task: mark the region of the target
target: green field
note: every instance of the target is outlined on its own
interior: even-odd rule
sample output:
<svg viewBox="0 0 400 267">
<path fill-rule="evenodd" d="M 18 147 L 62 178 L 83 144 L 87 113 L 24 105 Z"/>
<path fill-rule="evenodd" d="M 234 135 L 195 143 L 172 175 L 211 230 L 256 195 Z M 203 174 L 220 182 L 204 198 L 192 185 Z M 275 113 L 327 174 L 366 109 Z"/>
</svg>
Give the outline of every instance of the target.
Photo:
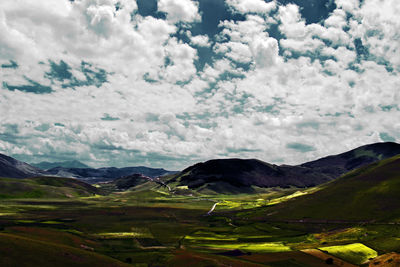
<svg viewBox="0 0 400 267">
<path fill-rule="evenodd" d="M 351 263 L 357 264 L 361 264 L 365 262 L 378 256 L 377 252 L 374 250 L 362 244 L 358 243 L 353 243 L 355 244 L 351 244 L 336 246 L 323 247 L 319 249 L 330 254 L 338 257 Z"/>
</svg>

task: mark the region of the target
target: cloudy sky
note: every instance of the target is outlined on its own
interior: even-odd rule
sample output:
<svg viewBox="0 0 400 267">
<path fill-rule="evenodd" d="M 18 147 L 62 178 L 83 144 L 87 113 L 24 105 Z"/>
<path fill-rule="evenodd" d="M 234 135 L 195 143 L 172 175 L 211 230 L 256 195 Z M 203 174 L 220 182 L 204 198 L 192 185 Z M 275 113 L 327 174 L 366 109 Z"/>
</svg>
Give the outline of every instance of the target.
<svg viewBox="0 0 400 267">
<path fill-rule="evenodd" d="M 256 158 L 276 164 L 293 164 L 344 151 L 369 143 L 384 141 L 400 141 L 400 1 L 394 0 L 136 0 L 0 0 L 0 152 L 28 162 L 53 161 L 76 159 L 95 167 L 143 165 L 178 170 L 198 161 L 229 157 Z"/>
</svg>

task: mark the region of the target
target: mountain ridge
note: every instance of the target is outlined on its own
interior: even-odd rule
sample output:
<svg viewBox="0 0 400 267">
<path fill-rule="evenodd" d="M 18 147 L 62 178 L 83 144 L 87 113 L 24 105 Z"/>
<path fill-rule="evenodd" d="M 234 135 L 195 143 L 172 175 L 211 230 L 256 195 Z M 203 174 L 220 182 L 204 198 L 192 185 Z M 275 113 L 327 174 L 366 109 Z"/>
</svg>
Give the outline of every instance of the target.
<svg viewBox="0 0 400 267">
<path fill-rule="evenodd" d="M 22 178 L 26 178 L 41 175 L 45 174 L 44 173 L 43 171 L 24 162 L 17 160 L 16 159 L 0 153 L 0 177 Z"/>
<path fill-rule="evenodd" d="M 228 183 L 234 187 L 243 189 L 247 192 L 250 186 L 267 187 L 309 187 L 318 185 L 333 180 L 350 171 L 374 162 L 400 154 L 400 144 L 392 142 L 384 142 L 365 145 L 340 154 L 334 155 L 297 165 L 275 165 L 256 159 L 216 159 L 198 163 L 187 168 L 178 174 L 169 179 L 166 183 L 171 185 L 182 186 L 187 186 L 191 189 L 198 191 L 202 191 L 208 189 L 217 193 L 224 193 L 215 189 L 220 187 L 216 183 Z"/>
<path fill-rule="evenodd" d="M 30 165 L 43 170 L 46 170 L 58 167 L 69 168 L 89 168 L 91 167 L 77 160 L 69 160 L 71 161 L 52 162 L 43 161 L 38 163 L 31 163 Z"/>
<path fill-rule="evenodd" d="M 335 179 L 347 172 L 374 162 L 400 154 L 400 144 L 392 142 L 385 142 L 365 145 L 340 154 L 325 157 L 298 165 L 275 165 L 256 159 L 240 159 L 236 158 L 226 159 L 215 159 L 195 164 L 178 173 L 160 168 L 150 168 L 141 166 L 118 168 L 114 167 L 92 168 L 73 168 L 57 167 L 44 171 L 0 153 L 0 177 L 24 178 L 44 175 L 75 178 L 91 183 L 104 182 L 135 174 L 141 174 L 152 178 L 169 175 L 169 177 L 162 181 L 171 186 L 184 186 L 197 191 L 205 191 L 209 189 L 218 193 L 224 191 L 240 192 L 243 188 L 245 192 L 252 192 L 254 186 L 263 188 L 272 187 L 312 187 Z"/>
<path fill-rule="evenodd" d="M 137 166 L 135 167 L 127 167 L 119 168 L 113 167 L 91 168 L 68 168 L 58 167 L 47 170 L 47 173 L 63 177 L 68 177 L 75 178 L 91 183 L 103 182 L 113 180 L 118 178 L 127 176 L 135 174 L 142 174 L 152 178 L 164 175 L 175 173 L 176 172 L 166 170 L 162 168 L 152 168 L 141 166 Z"/>
</svg>

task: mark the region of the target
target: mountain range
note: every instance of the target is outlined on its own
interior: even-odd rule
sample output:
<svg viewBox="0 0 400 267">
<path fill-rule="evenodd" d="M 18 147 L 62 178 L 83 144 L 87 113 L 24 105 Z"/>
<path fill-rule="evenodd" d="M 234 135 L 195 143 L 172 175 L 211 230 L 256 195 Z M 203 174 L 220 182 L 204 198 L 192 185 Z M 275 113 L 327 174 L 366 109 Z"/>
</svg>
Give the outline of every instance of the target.
<svg viewBox="0 0 400 267">
<path fill-rule="evenodd" d="M 152 178 L 164 175 L 177 173 L 160 168 L 149 168 L 144 166 L 119 168 L 113 167 L 96 168 L 56 167 L 49 169 L 43 170 L 26 163 L 17 160 L 11 157 L 1 154 L 0 155 L 0 177 L 17 178 L 25 178 L 41 176 L 54 176 L 71 178 L 75 178 L 90 183 L 104 182 L 116 179 L 116 178 L 128 176 L 134 174 L 141 174 Z M 43 163 L 39 165 L 46 168 L 52 165 L 60 165 L 60 161 L 55 163 Z M 83 163 L 76 161 L 68 162 L 77 165 L 79 165 Z"/>
<path fill-rule="evenodd" d="M 128 177 L 134 174 L 140 174 L 138 183 L 143 183 L 143 177 L 156 178 L 164 175 L 163 182 L 171 188 L 183 186 L 198 192 L 231 193 L 253 193 L 256 187 L 261 188 L 280 187 L 284 188 L 293 187 L 311 187 L 331 181 L 350 171 L 374 162 L 392 157 L 400 153 L 400 144 L 392 142 L 386 142 L 362 146 L 347 152 L 322 158 L 317 160 L 293 166 L 289 165 L 275 165 L 255 159 L 215 159 L 193 165 L 180 172 L 172 172 L 161 168 L 133 167 L 117 168 L 113 167 L 99 168 L 72 168 L 58 166 L 45 171 L 7 156 L 0 154 L 0 177 L 22 178 L 38 176 L 52 176 L 76 178 L 89 183 L 94 183 L 110 181 L 123 177 Z M 135 185 L 131 176 L 129 184 Z M 51 166 L 51 164 L 44 163 L 40 166 Z M 72 162 L 72 164 L 79 164 L 79 162 Z"/>
<path fill-rule="evenodd" d="M 350 171 L 368 164 L 400 154 L 400 144 L 392 142 L 387 142 L 383 143 L 378 143 L 362 146 L 347 152 L 322 158 L 317 160 L 294 166 L 286 165 L 277 165 L 271 164 L 255 159 L 217 159 L 195 164 L 168 179 L 166 183 L 172 186 L 186 186 L 191 189 L 201 192 L 208 192 L 212 191 L 219 193 L 251 192 L 254 186 L 259 187 L 312 187 L 333 180 Z"/>
<path fill-rule="evenodd" d="M 46 173 L 57 176 L 64 177 L 76 178 L 84 181 L 89 183 L 93 183 L 104 182 L 113 180 L 117 178 L 128 176 L 134 174 L 141 174 L 152 178 L 165 175 L 177 173 L 160 168 L 150 168 L 142 166 L 136 167 L 130 167 L 118 168 L 114 167 L 94 168 L 70 168 L 58 167 L 47 170 Z"/>
</svg>

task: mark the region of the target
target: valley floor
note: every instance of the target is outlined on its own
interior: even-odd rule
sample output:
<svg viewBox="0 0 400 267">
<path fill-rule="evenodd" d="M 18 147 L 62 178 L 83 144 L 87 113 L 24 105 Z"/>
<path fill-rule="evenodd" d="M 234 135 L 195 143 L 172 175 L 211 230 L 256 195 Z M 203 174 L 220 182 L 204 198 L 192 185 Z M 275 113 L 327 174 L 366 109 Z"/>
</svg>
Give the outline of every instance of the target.
<svg viewBox="0 0 400 267">
<path fill-rule="evenodd" d="M 263 220 L 257 217 L 260 213 L 267 214 L 272 207 L 297 192 L 288 191 L 286 196 L 271 194 L 228 196 L 186 196 L 174 195 L 158 189 L 150 189 L 145 191 L 114 193 L 107 196 L 79 197 L 64 199 L 1 199 L 0 204 L 0 266 L 178 266 L 286 266 L 358 266 L 363 264 L 367 267 L 369 261 L 377 256 L 392 252 L 400 252 L 400 225 L 395 222 L 381 223 L 366 221 Z M 394 263 L 397 254 L 390 254 Z M 390 257 L 384 260 L 391 264 Z"/>
</svg>

